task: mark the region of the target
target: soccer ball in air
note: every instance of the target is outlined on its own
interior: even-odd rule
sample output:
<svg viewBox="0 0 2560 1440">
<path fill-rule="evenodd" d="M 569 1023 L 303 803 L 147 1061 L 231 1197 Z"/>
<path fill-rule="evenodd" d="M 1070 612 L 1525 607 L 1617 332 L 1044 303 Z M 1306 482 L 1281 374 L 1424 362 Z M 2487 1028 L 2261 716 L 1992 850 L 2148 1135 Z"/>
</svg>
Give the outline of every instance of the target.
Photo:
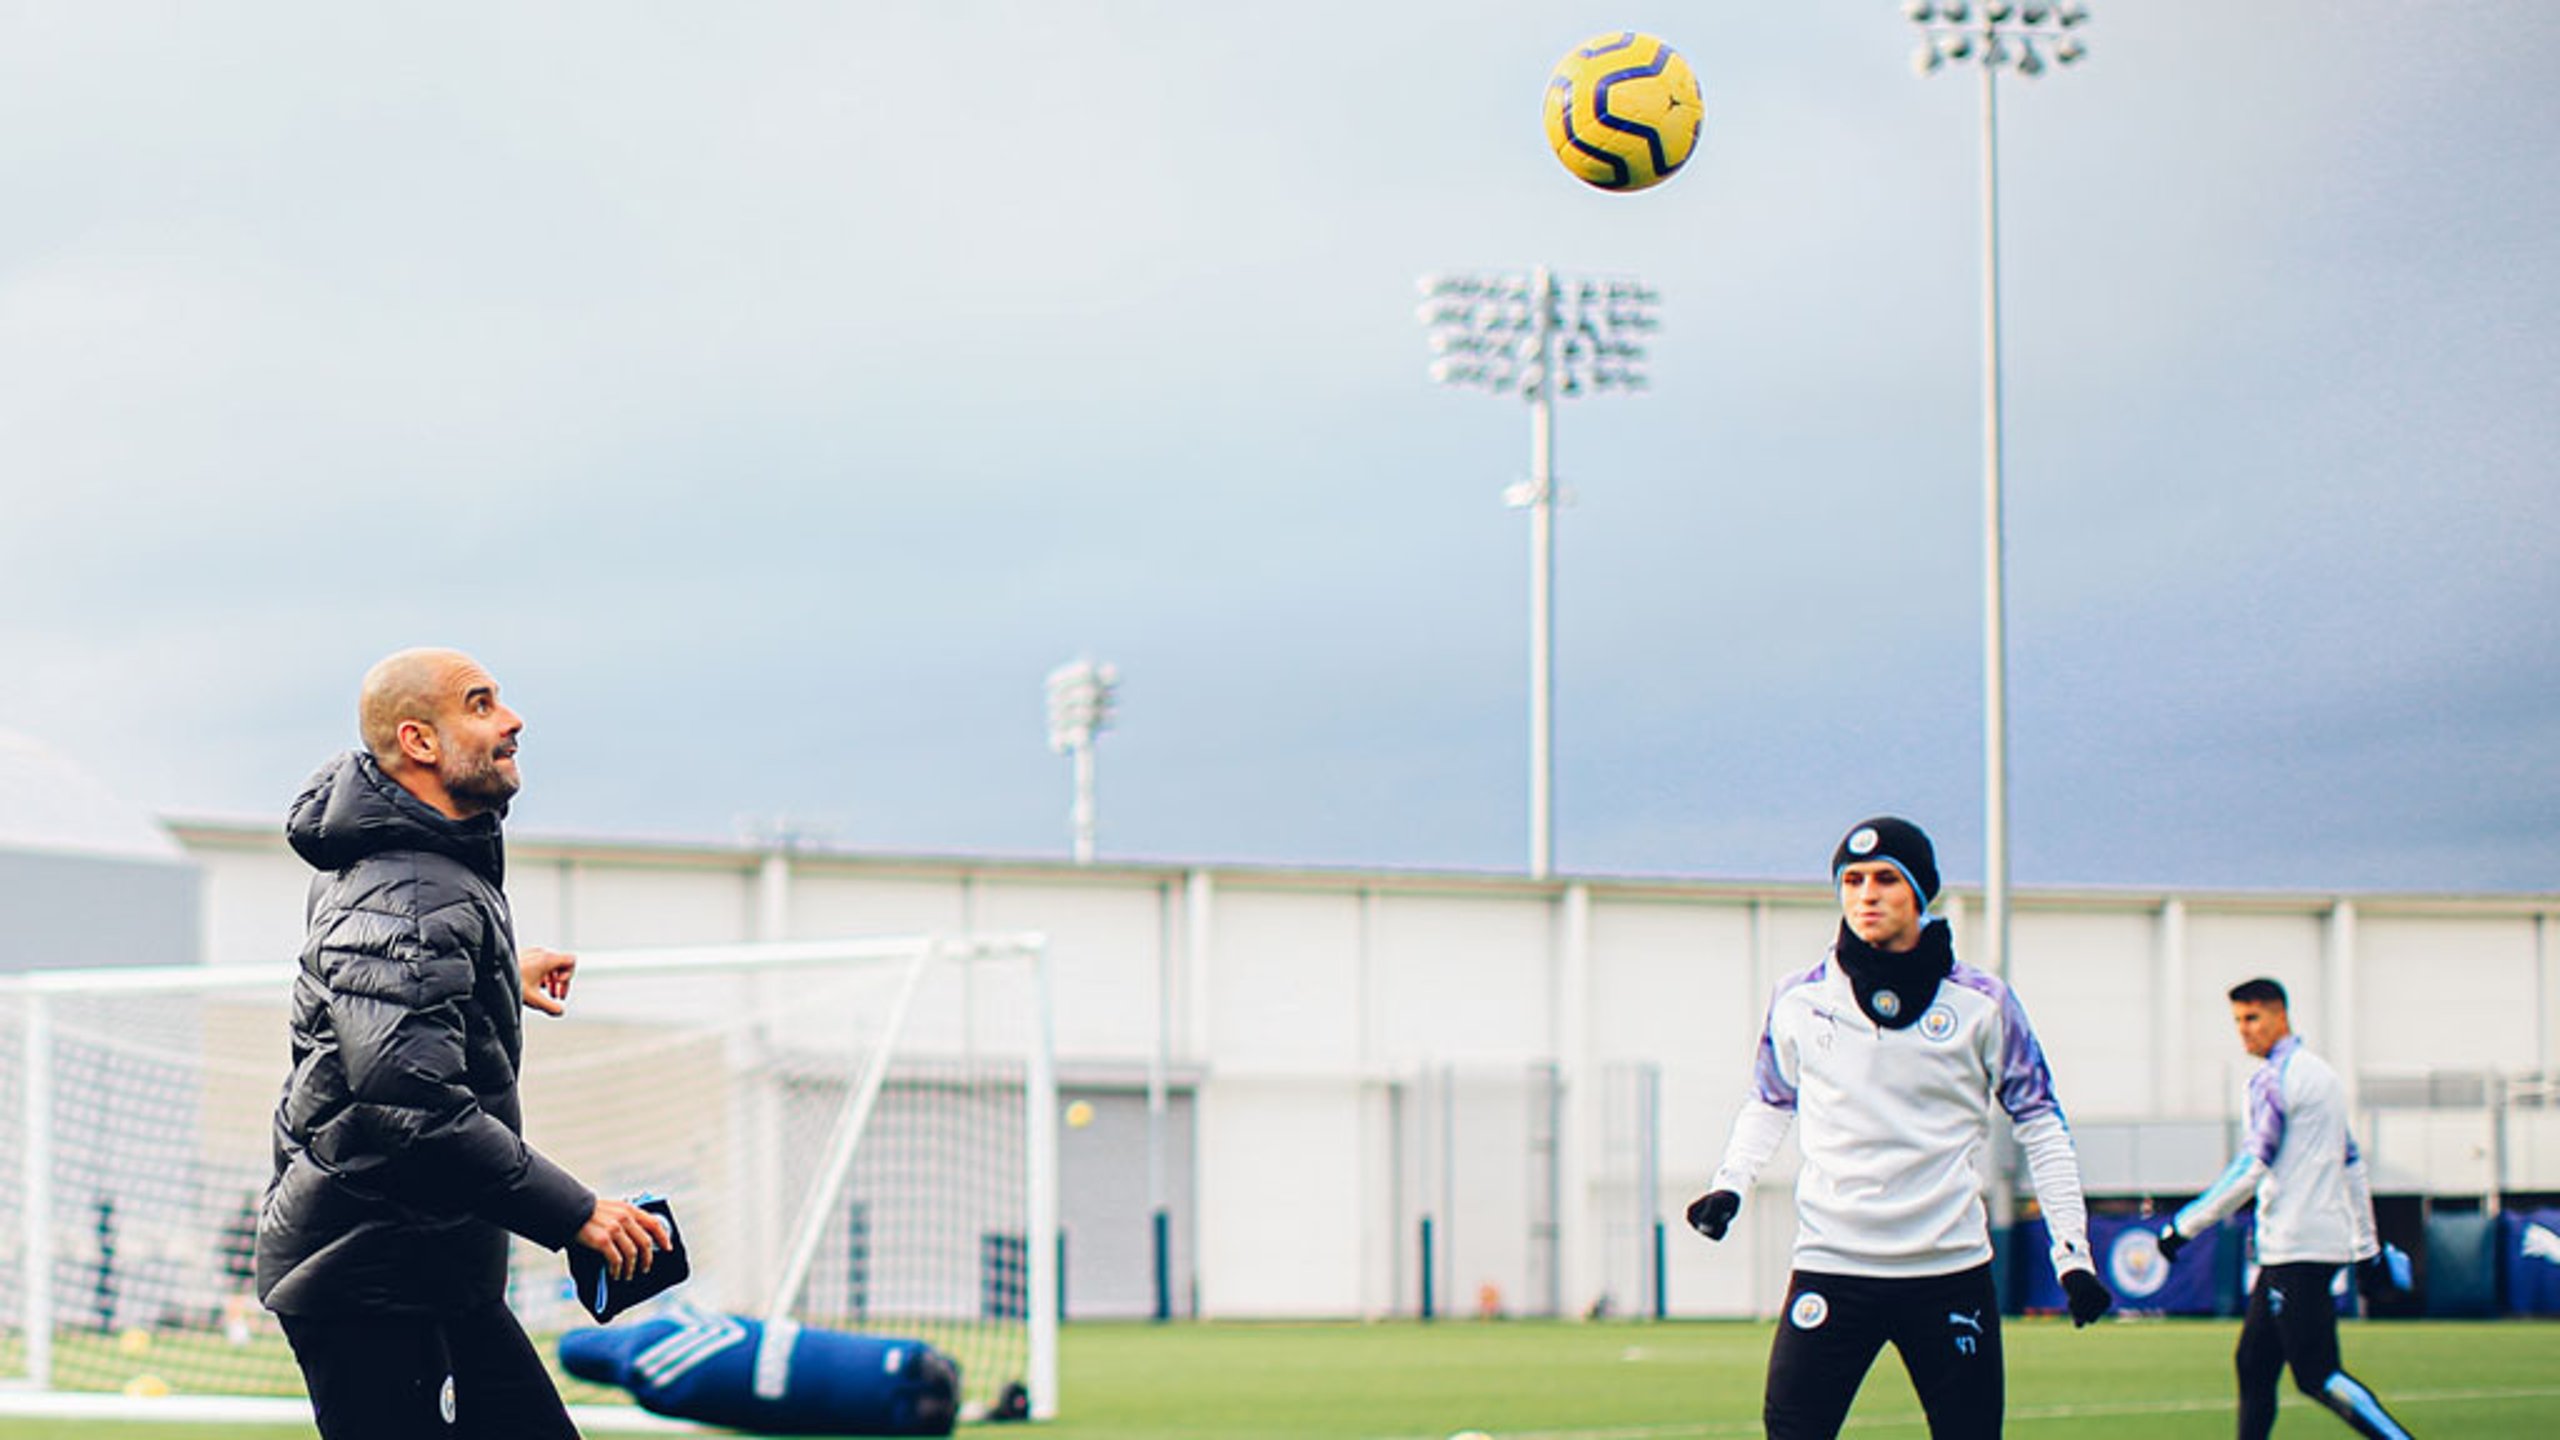
<svg viewBox="0 0 2560 1440">
<path fill-rule="evenodd" d="M 1597 35 L 1566 54 L 1554 70 L 1545 97 L 1546 136 L 1560 161 L 1577 177 L 1594 186 L 1615 191 L 1641 190 L 1662 182 L 1680 169 L 1694 150 L 1704 118 L 1697 80 L 1688 62 L 1660 39 L 1631 31 Z"/>
</svg>

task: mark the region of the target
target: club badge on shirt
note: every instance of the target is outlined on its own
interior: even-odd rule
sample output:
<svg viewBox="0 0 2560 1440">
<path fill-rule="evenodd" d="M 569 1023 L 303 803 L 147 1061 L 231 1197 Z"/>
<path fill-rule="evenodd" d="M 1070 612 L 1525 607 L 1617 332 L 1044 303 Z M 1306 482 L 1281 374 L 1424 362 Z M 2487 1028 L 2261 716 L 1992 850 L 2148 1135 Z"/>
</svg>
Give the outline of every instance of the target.
<svg viewBox="0 0 2560 1440">
<path fill-rule="evenodd" d="M 1924 1038 L 1933 1042 L 1944 1042 L 1955 1033 L 1957 1022 L 1953 1010 L 1946 1004 L 1940 1003 L 1931 1006 L 1924 1014 L 1918 1024 L 1918 1029 Z"/>
</svg>

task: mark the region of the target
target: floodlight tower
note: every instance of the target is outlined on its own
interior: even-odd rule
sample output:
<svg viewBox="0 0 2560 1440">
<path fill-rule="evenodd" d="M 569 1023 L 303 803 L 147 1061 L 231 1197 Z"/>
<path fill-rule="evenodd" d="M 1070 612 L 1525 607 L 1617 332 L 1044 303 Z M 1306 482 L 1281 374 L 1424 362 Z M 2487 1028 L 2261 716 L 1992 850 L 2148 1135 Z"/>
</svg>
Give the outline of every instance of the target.
<svg viewBox="0 0 2560 1440">
<path fill-rule="evenodd" d="M 1095 742 L 1099 733 L 1110 725 L 1118 675 L 1114 666 L 1081 659 L 1053 670 L 1047 678 L 1049 741 L 1052 751 L 1072 756 L 1074 771 L 1074 797 L 1071 815 L 1074 861 L 1080 865 L 1094 861 L 1096 818 L 1095 791 Z"/>
<path fill-rule="evenodd" d="M 2007 67 L 2032 80 L 2052 65 L 2072 66 L 2087 52 L 2078 32 L 2089 19 L 2088 6 L 2075 0 L 2047 3 L 2042 0 L 1905 0 L 1904 13 L 1922 31 L 1923 41 L 1913 58 L 1914 69 L 1925 78 L 1952 62 L 1978 62 L 1981 75 L 1981 153 L 1983 346 L 1985 781 L 1985 948 L 1992 973 L 2007 977 L 2009 950 L 2008 761 L 2006 692 L 2002 376 L 1998 254 L 1997 75 Z"/>
<path fill-rule="evenodd" d="M 1592 391 L 1645 389 L 1645 351 L 1638 338 L 1658 328 L 1658 292 L 1636 280 L 1559 278 L 1542 266 L 1525 273 L 1424 276 L 1418 316 L 1431 331 L 1434 381 L 1519 394 L 1532 408 L 1531 478 L 1505 490 L 1507 503 L 1531 511 L 1531 679 L 1530 874 L 1541 879 L 1551 873 L 1553 856 L 1552 757 L 1554 517 L 1554 401 Z"/>
</svg>

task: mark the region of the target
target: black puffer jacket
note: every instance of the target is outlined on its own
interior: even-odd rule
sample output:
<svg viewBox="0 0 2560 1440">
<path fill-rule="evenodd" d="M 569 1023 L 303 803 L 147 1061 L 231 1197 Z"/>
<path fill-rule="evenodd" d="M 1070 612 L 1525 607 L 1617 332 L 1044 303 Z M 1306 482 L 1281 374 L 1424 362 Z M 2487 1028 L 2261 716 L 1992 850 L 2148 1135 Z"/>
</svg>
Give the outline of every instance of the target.
<svg viewBox="0 0 2560 1440">
<path fill-rule="evenodd" d="M 316 869 L 290 1022 L 292 1070 L 274 1120 L 274 1174 L 259 1217 L 255 1268 L 260 1299 L 281 1314 L 450 1313 L 503 1299 L 509 1230 L 557 1250 L 569 1242 L 594 1208 L 594 1194 L 522 1141 L 518 1079 L 522 1040 L 521 986 L 510 916 L 502 892 L 503 844 L 496 814 L 451 821 L 386 777 L 367 754 L 349 751 L 316 772 L 290 810 L 286 831 L 293 848 Z"/>
</svg>

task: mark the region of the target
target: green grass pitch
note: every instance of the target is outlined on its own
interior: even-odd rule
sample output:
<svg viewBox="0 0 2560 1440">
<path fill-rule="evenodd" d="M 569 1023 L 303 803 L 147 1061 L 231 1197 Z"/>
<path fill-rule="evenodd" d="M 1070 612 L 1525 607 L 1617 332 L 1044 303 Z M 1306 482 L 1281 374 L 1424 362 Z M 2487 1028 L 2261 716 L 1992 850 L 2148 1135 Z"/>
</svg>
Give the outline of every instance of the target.
<svg viewBox="0 0 2560 1440">
<path fill-rule="evenodd" d="M 1068 1326 L 1061 1342 L 1066 1418 L 1032 1432 L 1059 1440 L 1206 1440 L 1437 1440 L 1470 1429 L 1504 1440 L 1653 1440 L 1758 1435 L 1758 1395 L 1770 1330 L 1766 1323 L 1567 1324 L 1508 1322 L 1431 1325 L 1398 1324 Z M 2010 1434 L 2090 1440 L 2201 1440 L 2231 1433 L 2231 1322 L 2124 1322 L 2077 1333 L 2055 1320 L 2008 1321 Z M 2368 1322 L 2342 1327 L 2347 1364 L 2426 1440 L 2500 1440 L 2560 1434 L 2560 1328 L 2525 1322 Z M 309 1427 L 234 1427 L 0 1419 L 0 1440 L 310 1440 Z M 1849 1434 L 1925 1435 L 1907 1383 L 1889 1351 L 1871 1375 L 1849 1423 Z M 2287 1386 L 2278 1437 L 2348 1433 Z M 1014 1427 L 969 1427 L 992 1436 Z"/>
</svg>

